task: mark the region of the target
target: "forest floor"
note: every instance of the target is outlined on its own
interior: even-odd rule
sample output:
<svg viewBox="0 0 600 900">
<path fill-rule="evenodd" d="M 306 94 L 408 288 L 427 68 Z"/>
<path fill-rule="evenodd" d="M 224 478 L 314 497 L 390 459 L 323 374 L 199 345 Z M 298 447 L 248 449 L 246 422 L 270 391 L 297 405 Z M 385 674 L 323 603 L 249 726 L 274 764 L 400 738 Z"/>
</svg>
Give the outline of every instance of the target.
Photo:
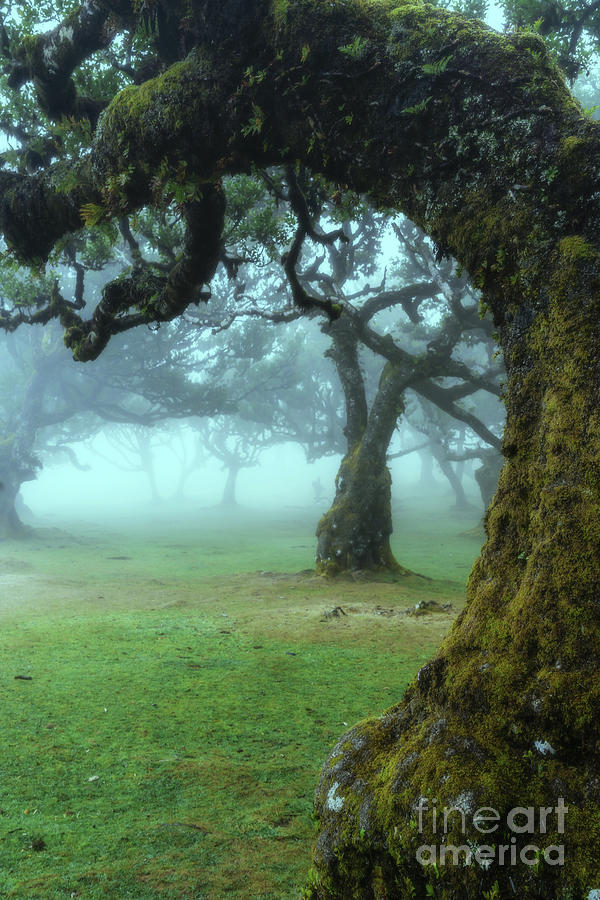
<svg viewBox="0 0 600 900">
<path fill-rule="evenodd" d="M 258 514 L 244 509 L 227 518 L 220 510 L 198 510 L 143 522 L 123 518 L 119 524 L 61 522 L 62 528 L 42 528 L 25 541 L 0 543 L 0 677 L 2 728 L 0 767 L 0 896 L 22 900 L 65 898 L 187 898 L 191 900 L 280 900 L 297 897 L 310 865 L 313 835 L 312 800 L 322 762 L 346 727 L 397 702 L 410 679 L 434 651 L 463 604 L 465 581 L 483 538 L 463 534 L 477 523 L 477 514 L 456 517 L 417 501 L 398 510 L 394 547 L 401 564 L 428 577 L 370 580 L 360 575 L 333 581 L 314 576 L 313 566 L 315 509 L 290 509 Z M 430 612 L 413 610 L 422 601 L 436 601 Z"/>
</svg>

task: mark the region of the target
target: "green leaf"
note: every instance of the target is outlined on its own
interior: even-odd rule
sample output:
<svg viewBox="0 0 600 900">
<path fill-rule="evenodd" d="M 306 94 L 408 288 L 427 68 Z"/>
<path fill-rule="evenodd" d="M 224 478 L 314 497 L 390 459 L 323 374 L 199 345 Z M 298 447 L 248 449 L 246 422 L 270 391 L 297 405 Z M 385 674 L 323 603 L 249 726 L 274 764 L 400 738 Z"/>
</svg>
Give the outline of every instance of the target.
<svg viewBox="0 0 600 900">
<path fill-rule="evenodd" d="M 102 221 L 106 214 L 106 211 L 104 207 L 100 205 L 92 203 L 88 203 L 83 205 L 80 209 L 80 213 L 86 227 L 92 227 Z"/>
<path fill-rule="evenodd" d="M 448 56 L 444 57 L 432 64 L 424 64 L 422 67 L 424 74 L 435 76 L 443 73 L 446 69 L 453 56 L 453 53 Z"/>
<path fill-rule="evenodd" d="M 365 54 L 368 44 L 368 40 L 359 35 L 357 35 L 353 41 L 346 45 L 338 47 L 338 51 L 353 59 L 359 59 Z"/>
</svg>

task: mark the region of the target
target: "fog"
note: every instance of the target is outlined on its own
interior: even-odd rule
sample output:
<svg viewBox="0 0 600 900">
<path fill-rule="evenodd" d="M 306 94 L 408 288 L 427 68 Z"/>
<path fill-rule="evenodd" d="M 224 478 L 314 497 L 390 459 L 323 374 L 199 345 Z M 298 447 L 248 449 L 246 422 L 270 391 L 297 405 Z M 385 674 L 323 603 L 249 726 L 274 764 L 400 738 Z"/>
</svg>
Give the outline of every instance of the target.
<svg viewBox="0 0 600 900">
<path fill-rule="evenodd" d="M 200 509 L 220 505 L 228 473 L 217 460 L 207 459 L 202 467 L 189 476 L 183 497 L 173 498 L 178 483 L 177 461 L 168 449 L 158 450 L 154 454 L 158 488 L 164 503 L 155 503 L 151 496 L 147 478 L 143 472 L 124 472 L 102 460 L 87 446 L 75 448 L 80 462 L 89 467 L 89 471 L 81 471 L 67 464 L 51 466 L 40 473 L 38 479 L 23 486 L 22 494 L 25 502 L 36 515 L 46 518 L 93 518 L 96 514 L 105 519 L 140 513 L 160 518 L 162 505 L 166 508 L 179 504 Z M 241 470 L 238 477 L 237 498 L 239 506 L 270 509 L 312 505 L 313 493 L 312 481 L 320 478 L 328 497 L 333 497 L 333 485 L 339 461 L 334 457 L 307 465 L 301 448 L 288 444 L 265 451 L 260 466 Z M 94 444 L 100 449 L 108 453 L 107 443 L 100 438 Z"/>
<path fill-rule="evenodd" d="M 68 463 L 49 465 L 43 468 L 36 479 L 22 485 L 21 496 L 28 509 L 25 518 L 32 524 L 58 527 L 80 521 L 89 525 L 97 521 L 117 527 L 126 521 L 144 519 L 147 523 L 173 519 L 179 509 L 187 517 L 194 512 L 221 506 L 227 473 L 218 461 L 209 459 L 187 479 L 183 496 L 174 496 L 178 483 L 178 461 L 169 449 L 155 450 L 154 457 L 157 484 L 161 497 L 158 503 L 152 498 L 147 477 L 143 472 L 126 472 L 100 458 L 97 451 L 118 457 L 101 435 L 91 444 L 73 445 L 80 466 L 86 467 L 85 472 Z M 237 505 L 228 510 L 233 518 L 239 510 L 280 511 L 293 519 L 295 509 L 315 509 L 317 515 L 328 507 L 334 498 L 336 473 L 342 458 L 339 454 L 308 464 L 301 448 L 290 443 L 264 451 L 259 466 L 240 470 L 236 491 Z M 436 462 L 432 460 L 435 482 L 428 485 L 421 483 L 421 459 L 418 452 L 390 461 L 393 504 L 396 508 L 408 499 L 425 498 L 445 512 L 450 511 L 454 503 L 453 493 Z M 474 479 L 467 474 L 464 487 L 473 506 L 471 515 L 475 518 L 482 513 L 481 500 Z M 320 482 L 321 496 L 316 497 L 315 482 Z"/>
</svg>

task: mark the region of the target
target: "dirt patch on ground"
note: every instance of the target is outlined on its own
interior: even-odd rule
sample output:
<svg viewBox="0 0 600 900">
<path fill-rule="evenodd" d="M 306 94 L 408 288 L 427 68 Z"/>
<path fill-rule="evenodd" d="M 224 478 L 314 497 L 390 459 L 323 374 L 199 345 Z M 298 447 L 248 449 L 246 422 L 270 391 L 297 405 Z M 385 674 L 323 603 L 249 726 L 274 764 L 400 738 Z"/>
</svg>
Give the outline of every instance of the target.
<svg viewBox="0 0 600 900">
<path fill-rule="evenodd" d="M 379 580 L 327 579 L 308 571 L 295 574 L 262 572 L 206 580 L 201 593 L 179 597 L 168 604 L 224 616 L 227 628 L 246 634 L 292 642 L 298 634 L 314 643 L 385 643 L 398 638 L 416 646 L 441 640 L 459 610 L 455 588 L 446 595 L 438 593 L 435 598 L 427 594 L 427 583 L 415 576 L 392 582 Z M 344 612 L 333 616 L 332 611 L 338 609 Z M 415 610 L 418 605 L 422 605 L 422 611 Z"/>
<path fill-rule="evenodd" d="M 427 581 L 413 575 L 393 581 L 365 578 L 326 579 L 309 570 L 293 574 L 261 571 L 252 573 L 216 576 L 192 581 L 144 578 L 136 568 L 128 569 L 120 578 L 113 577 L 100 584 L 83 581 L 80 573 L 69 571 L 56 576 L 36 574 L 31 563 L 5 558 L 0 563 L 0 616 L 47 616 L 97 615 L 117 610 L 156 610 L 173 608 L 184 609 L 194 616 L 222 619 L 224 627 L 232 634 L 294 643 L 300 637 L 315 643 L 368 644 L 376 648 L 388 646 L 391 640 L 416 648 L 440 641 L 449 628 L 461 605 L 457 600 L 456 585 Z M 335 609 L 344 611 L 332 616 Z"/>
</svg>

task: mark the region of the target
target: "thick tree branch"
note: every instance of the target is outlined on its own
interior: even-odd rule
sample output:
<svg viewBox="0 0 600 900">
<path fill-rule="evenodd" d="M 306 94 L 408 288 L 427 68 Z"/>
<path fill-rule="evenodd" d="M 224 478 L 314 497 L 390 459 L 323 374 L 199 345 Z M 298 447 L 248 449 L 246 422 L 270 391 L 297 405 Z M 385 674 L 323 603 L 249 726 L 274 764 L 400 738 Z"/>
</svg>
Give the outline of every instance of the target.
<svg viewBox="0 0 600 900">
<path fill-rule="evenodd" d="M 430 401 L 454 418 L 467 424 L 484 442 L 500 451 L 503 442 L 486 427 L 475 415 L 464 410 L 446 396 L 444 390 L 429 380 L 411 384 L 413 390 Z"/>
<path fill-rule="evenodd" d="M 385 291 L 380 292 L 363 304 L 360 310 L 360 314 L 364 321 L 368 322 L 378 312 L 396 305 L 401 305 L 410 321 L 418 325 L 421 321 L 421 317 L 418 312 L 418 308 L 421 302 L 434 296 L 438 290 L 435 282 L 417 282 L 397 290 Z"/>
<path fill-rule="evenodd" d="M 332 347 L 324 353 L 335 362 L 337 374 L 341 381 L 346 403 L 346 423 L 344 431 L 348 444 L 348 452 L 352 452 L 364 436 L 369 417 L 365 385 L 359 359 L 358 337 L 348 321 L 344 318 L 327 326 L 323 330 L 331 335 Z"/>
<path fill-rule="evenodd" d="M 600 155 L 599 126 L 582 118 L 549 61 L 542 42 L 533 35 L 501 36 L 480 26 L 439 9 L 397 10 L 390 17 L 386 5 L 343 4 L 320 4 L 316 15 L 303 20 L 295 3 L 289 3 L 286 21 L 269 38 L 267 3 L 249 3 L 242 8 L 232 0 L 220 9 L 210 2 L 195 5 L 199 50 L 144 85 L 125 89 L 111 102 L 94 134 L 92 164 L 80 162 L 78 187 L 58 190 L 51 168 L 34 180 L 0 179 L 2 206 L 0 224 L 14 250 L 24 259 L 43 259 L 61 235 L 82 225 L 79 210 L 87 203 L 103 204 L 121 215 L 153 200 L 152 174 L 164 159 L 174 170 L 182 163 L 206 180 L 248 168 L 250 160 L 259 167 L 303 158 L 327 177 L 403 210 L 430 233 L 443 252 L 452 252 L 487 289 L 499 320 L 514 287 L 511 281 L 527 242 L 532 219 L 558 240 L 560 228 L 553 210 L 578 202 L 581 221 L 595 223 L 588 236 L 593 241 L 600 215 L 593 191 L 581 192 L 567 175 L 562 141 L 567 134 L 587 147 L 581 177 L 593 170 Z M 560 171 L 549 193 L 557 194 L 553 203 L 535 205 L 531 191 L 512 191 L 514 184 L 541 183 L 553 166 Z M 210 42 L 226 22 L 229 42 L 243 30 L 246 42 L 238 53 L 216 58 Z M 426 52 L 426 60 L 450 57 L 442 77 L 425 73 L 421 28 L 438 35 Z M 338 50 L 360 33 L 368 50 L 357 62 Z M 495 228 L 495 237 L 476 227 L 475 199 Z M 310 55 L 302 66 L 288 65 L 298 55 L 299 28 Z M 296 282 L 290 257 L 289 271 L 296 301 L 305 306 L 310 300 Z M 481 143 L 484 117 L 496 148 L 493 159 Z M 516 239 L 504 242 L 499 232 L 509 217 Z M 265 76 L 251 84 L 244 74 L 249 62 Z M 497 252 L 502 249 L 503 270 L 498 272 Z M 347 92 L 348 76 L 352 75 L 353 91 Z M 173 117 L 174 103 L 183 115 Z M 120 184 L 118 198 L 110 185 Z M 528 127 L 516 127 L 521 117 Z"/>
<path fill-rule="evenodd" d="M 85 322 L 80 319 L 69 326 L 64 342 L 72 350 L 76 359 L 83 361 L 97 358 L 112 336 L 145 322 L 167 322 L 183 313 L 190 303 L 208 299 L 208 295 L 199 293 L 199 288 L 210 282 L 219 262 L 221 249 L 221 238 L 224 222 L 224 197 L 220 187 L 205 186 L 203 199 L 187 204 L 183 213 L 186 224 L 186 237 L 183 251 L 167 276 L 157 275 L 149 264 L 138 265 L 129 277 L 118 279 L 105 286 L 100 304 L 96 308 L 91 319 Z"/>
<path fill-rule="evenodd" d="M 57 120 L 64 116 L 72 116 L 78 119 L 87 118 L 94 126 L 99 114 L 111 98 L 103 102 L 79 96 L 71 76 L 77 67 L 95 52 L 109 45 L 114 35 L 113 31 L 106 27 L 109 16 L 117 16 L 124 21 L 133 21 L 132 6 L 128 0 L 88 0 L 50 32 L 36 36 L 21 45 L 5 67 L 8 76 L 7 83 L 10 88 L 18 89 L 29 81 L 33 81 L 40 107 L 51 119 Z"/>
</svg>

